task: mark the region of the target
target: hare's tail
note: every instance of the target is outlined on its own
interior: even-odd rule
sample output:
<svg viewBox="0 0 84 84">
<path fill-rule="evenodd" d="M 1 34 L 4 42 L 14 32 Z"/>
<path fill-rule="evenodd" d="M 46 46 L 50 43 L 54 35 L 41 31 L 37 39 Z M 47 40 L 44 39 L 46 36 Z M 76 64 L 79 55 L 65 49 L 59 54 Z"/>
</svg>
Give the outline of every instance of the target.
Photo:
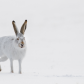
<svg viewBox="0 0 84 84">
<path fill-rule="evenodd" d="M 0 58 L 0 62 L 6 61 L 8 58 L 5 56 Z"/>
</svg>

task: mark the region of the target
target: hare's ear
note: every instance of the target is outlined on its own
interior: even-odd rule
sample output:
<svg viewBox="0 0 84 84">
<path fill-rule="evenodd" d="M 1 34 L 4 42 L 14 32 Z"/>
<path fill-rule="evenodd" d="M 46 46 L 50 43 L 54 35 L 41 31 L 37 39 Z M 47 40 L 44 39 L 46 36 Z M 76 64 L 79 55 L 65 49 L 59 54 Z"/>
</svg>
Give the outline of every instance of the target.
<svg viewBox="0 0 84 84">
<path fill-rule="evenodd" d="M 23 36 L 26 29 L 27 25 L 27 21 L 26 19 L 22 26 L 20 32 L 21 34 L 22 32 Z"/>
<path fill-rule="evenodd" d="M 14 20 L 13 22 L 12 20 L 12 24 L 16 35 L 17 37 L 18 34 L 19 33 Z"/>
</svg>

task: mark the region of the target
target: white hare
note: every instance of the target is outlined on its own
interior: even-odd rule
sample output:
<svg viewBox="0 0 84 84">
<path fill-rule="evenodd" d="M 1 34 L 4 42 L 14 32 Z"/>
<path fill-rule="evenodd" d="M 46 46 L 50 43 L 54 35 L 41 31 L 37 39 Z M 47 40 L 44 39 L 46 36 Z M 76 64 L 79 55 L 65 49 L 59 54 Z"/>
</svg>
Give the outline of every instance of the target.
<svg viewBox="0 0 84 84">
<path fill-rule="evenodd" d="M 20 32 L 20 34 L 16 26 L 15 21 L 12 21 L 13 26 L 16 36 L 15 37 L 11 36 L 5 36 L 0 38 L 0 62 L 6 61 L 9 57 L 10 60 L 10 65 L 12 74 L 13 72 L 13 60 L 18 60 L 19 64 L 19 73 L 21 73 L 21 63 L 23 58 L 24 58 L 26 51 L 26 43 L 24 35 L 25 30 L 26 30 L 27 25 L 27 21 L 26 19 L 22 26 Z M 1 67 L 0 65 L 0 69 L 1 71 Z"/>
</svg>

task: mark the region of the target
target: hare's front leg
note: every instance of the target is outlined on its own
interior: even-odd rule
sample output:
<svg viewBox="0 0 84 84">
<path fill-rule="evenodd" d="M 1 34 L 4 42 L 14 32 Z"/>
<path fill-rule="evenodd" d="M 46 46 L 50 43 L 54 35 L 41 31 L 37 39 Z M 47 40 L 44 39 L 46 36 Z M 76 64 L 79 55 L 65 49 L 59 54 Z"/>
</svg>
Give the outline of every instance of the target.
<svg viewBox="0 0 84 84">
<path fill-rule="evenodd" d="M 10 61 L 11 73 L 13 73 L 13 60 L 11 58 Z"/>
<path fill-rule="evenodd" d="M 21 68 L 21 64 L 22 60 L 20 59 L 18 60 L 19 64 L 19 73 L 21 74 L 22 73 Z"/>
</svg>

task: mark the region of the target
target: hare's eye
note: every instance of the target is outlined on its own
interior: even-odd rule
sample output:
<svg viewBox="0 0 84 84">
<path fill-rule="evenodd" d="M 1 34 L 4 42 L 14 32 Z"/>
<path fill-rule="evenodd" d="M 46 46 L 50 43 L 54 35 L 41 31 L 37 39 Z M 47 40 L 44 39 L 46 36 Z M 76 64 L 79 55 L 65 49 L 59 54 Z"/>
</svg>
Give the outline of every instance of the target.
<svg viewBox="0 0 84 84">
<path fill-rule="evenodd" d="M 19 38 L 16 39 L 19 40 Z"/>
</svg>

